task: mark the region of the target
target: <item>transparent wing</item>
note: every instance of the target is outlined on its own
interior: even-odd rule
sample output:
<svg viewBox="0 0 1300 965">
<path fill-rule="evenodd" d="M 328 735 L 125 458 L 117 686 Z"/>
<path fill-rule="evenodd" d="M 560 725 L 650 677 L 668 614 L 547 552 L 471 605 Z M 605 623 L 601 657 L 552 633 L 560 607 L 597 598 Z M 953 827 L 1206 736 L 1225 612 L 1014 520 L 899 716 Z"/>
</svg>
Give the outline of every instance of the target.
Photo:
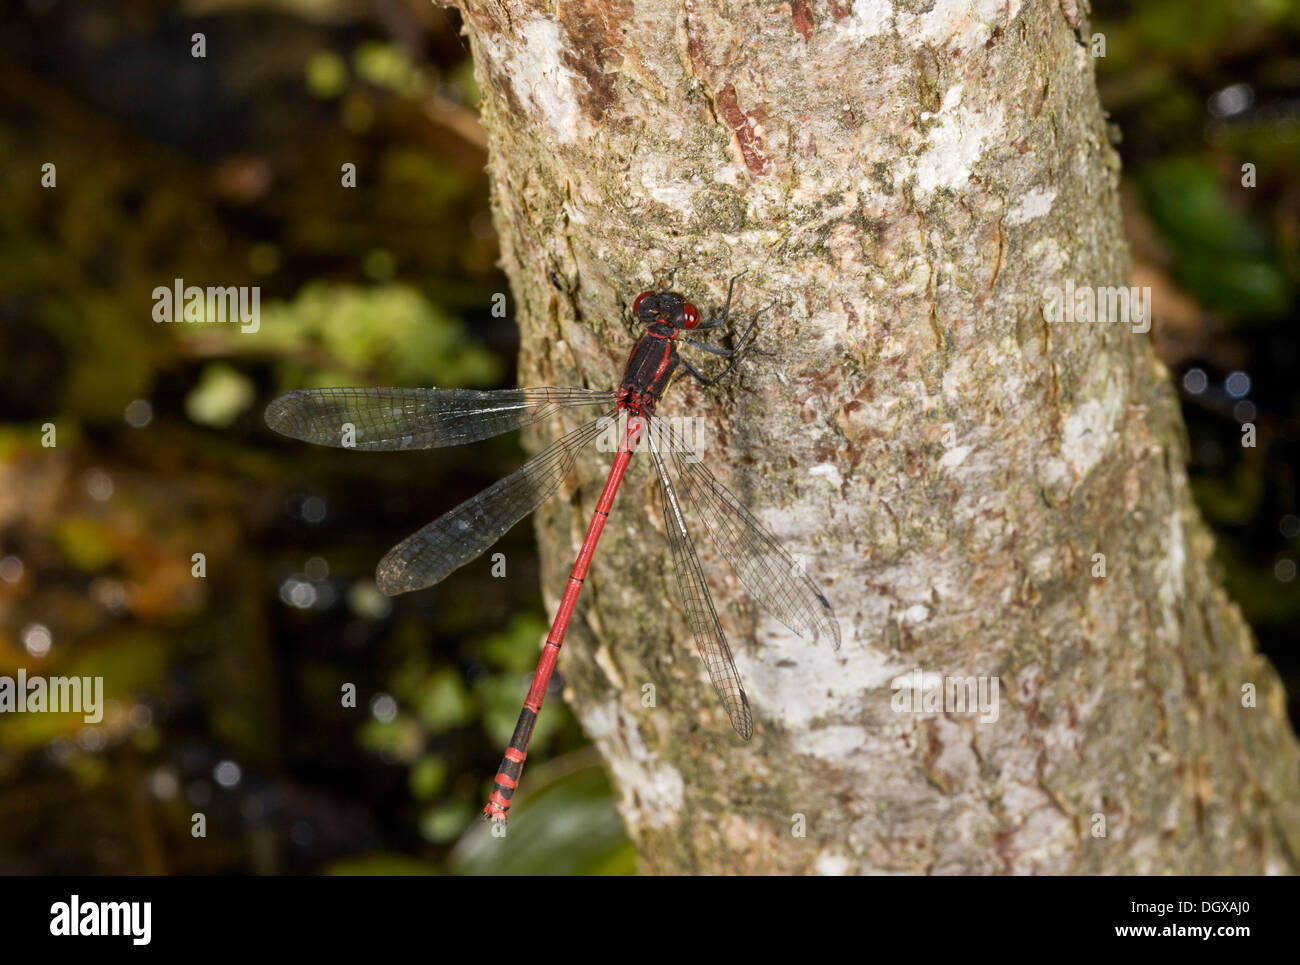
<svg viewBox="0 0 1300 965">
<path fill-rule="evenodd" d="M 663 459 L 652 441 L 649 447 L 658 476 L 664 505 L 665 525 L 671 547 L 679 590 L 698 650 L 708 670 L 712 683 L 728 714 L 733 728 L 745 740 L 752 738 L 753 724 L 749 703 L 706 585 L 697 555 L 683 517 L 677 492 L 669 476 Z"/>
<path fill-rule="evenodd" d="M 270 402 L 264 414 L 269 427 L 285 436 L 317 444 L 369 451 L 424 449 L 463 444 L 495 436 L 543 419 L 563 408 L 613 404 L 614 393 L 601 390 L 541 387 L 490 391 L 428 388 L 326 388 L 292 391 Z"/>
<path fill-rule="evenodd" d="M 659 418 L 653 418 L 650 436 L 669 454 L 681 497 L 707 530 L 719 554 L 727 560 L 746 591 L 790 630 L 815 643 L 822 636 L 829 638 L 834 649 L 840 648 L 841 630 L 826 597 L 771 533 L 745 508 L 739 499 L 719 482 L 667 422 Z"/>
<path fill-rule="evenodd" d="M 570 432 L 548 446 L 517 470 L 427 525 L 389 551 L 377 566 L 376 578 L 379 588 L 389 596 L 427 587 L 439 582 L 454 570 L 482 554 L 506 532 L 550 496 L 572 469 L 579 451 L 596 437 L 605 424 L 604 419 L 597 419 Z"/>
</svg>

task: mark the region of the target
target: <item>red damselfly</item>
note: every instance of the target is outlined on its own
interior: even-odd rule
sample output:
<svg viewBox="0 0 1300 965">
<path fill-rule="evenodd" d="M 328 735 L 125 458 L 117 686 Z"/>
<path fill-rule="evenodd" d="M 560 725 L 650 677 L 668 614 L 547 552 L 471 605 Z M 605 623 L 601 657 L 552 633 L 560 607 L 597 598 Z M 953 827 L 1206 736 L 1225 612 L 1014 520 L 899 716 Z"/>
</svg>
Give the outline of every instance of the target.
<svg viewBox="0 0 1300 965">
<path fill-rule="evenodd" d="M 699 652 L 736 732 L 747 741 L 753 732 L 751 709 L 709 592 L 682 507 L 700 521 L 749 594 L 791 630 L 812 641 L 824 636 L 838 649 L 841 631 L 825 596 L 776 539 L 699 460 L 677 432 L 654 412 L 678 365 L 706 387 L 726 377 L 752 342 L 758 314 L 731 350 L 706 344 L 683 334 L 719 328 L 728 322 L 735 281 L 732 277 L 721 316 L 701 324 L 697 308 L 675 291 L 644 291 L 633 302 L 633 315 L 646 329 L 633 347 L 617 392 L 577 388 L 529 388 L 489 391 L 424 388 L 331 388 L 294 391 L 272 401 L 264 414 L 269 427 L 285 435 L 313 443 L 374 451 L 432 448 L 474 442 L 538 422 L 566 408 L 608 407 L 607 413 L 565 434 L 529 460 L 522 468 L 433 521 L 392 549 L 377 566 L 377 584 L 388 596 L 432 586 L 491 547 L 504 533 L 548 498 L 570 472 L 580 451 L 615 417 L 623 419 L 619 447 L 557 610 L 515 730 L 495 778 L 484 816 L 505 821 L 563 639 L 596 547 L 633 452 L 645 441 L 657 474 L 678 589 Z M 729 360 L 719 373 L 708 379 L 678 349 L 683 344 Z"/>
</svg>

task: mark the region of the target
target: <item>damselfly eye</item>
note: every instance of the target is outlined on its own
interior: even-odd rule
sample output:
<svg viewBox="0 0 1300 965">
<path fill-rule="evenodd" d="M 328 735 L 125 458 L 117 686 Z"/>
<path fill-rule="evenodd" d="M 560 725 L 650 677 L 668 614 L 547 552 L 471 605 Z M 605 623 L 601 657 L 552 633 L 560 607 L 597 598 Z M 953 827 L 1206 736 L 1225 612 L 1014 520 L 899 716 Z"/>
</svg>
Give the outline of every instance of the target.
<svg viewBox="0 0 1300 965">
<path fill-rule="evenodd" d="M 648 291 L 644 291 L 638 295 L 634 301 L 633 308 L 634 315 L 639 313 L 639 309 L 644 301 L 655 293 Z"/>
<path fill-rule="evenodd" d="M 686 329 L 694 329 L 699 323 L 699 316 L 696 307 L 690 303 L 683 303 L 682 307 L 683 325 Z"/>
</svg>

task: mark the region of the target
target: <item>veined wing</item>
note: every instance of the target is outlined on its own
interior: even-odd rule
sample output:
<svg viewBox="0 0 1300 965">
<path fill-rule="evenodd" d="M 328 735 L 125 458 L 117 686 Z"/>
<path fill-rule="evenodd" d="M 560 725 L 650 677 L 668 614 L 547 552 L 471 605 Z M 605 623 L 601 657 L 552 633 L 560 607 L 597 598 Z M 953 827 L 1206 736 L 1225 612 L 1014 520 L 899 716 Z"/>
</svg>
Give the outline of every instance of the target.
<svg viewBox="0 0 1300 965">
<path fill-rule="evenodd" d="M 840 648 L 841 630 L 828 601 L 813 581 L 783 548 L 778 539 L 751 514 L 734 494 L 724 487 L 664 420 L 654 417 L 650 437 L 659 440 L 661 449 L 667 449 L 679 484 L 679 491 L 710 535 L 720 555 L 726 559 L 749 594 L 792 631 L 813 642 L 824 636 L 830 639 L 834 649 Z"/>
<path fill-rule="evenodd" d="M 671 547 L 678 586 L 698 650 L 708 670 L 712 683 L 728 714 L 733 728 L 745 740 L 752 738 L 753 724 L 749 703 L 706 585 L 696 552 L 682 514 L 678 495 L 660 454 L 655 446 L 652 434 L 649 449 L 658 474 L 664 506 L 665 525 Z"/>
<path fill-rule="evenodd" d="M 482 554 L 513 526 L 550 496 L 572 469 L 579 451 L 596 437 L 605 425 L 604 419 L 597 419 L 573 430 L 548 446 L 517 470 L 427 525 L 393 548 L 378 564 L 376 577 L 379 588 L 389 596 L 427 587 L 439 582 L 454 570 Z"/>
<path fill-rule="evenodd" d="M 546 418 L 563 408 L 613 404 L 614 393 L 602 390 L 540 387 L 489 391 L 429 388 L 362 388 L 307 389 L 290 392 L 270 402 L 265 413 L 266 424 L 281 434 L 311 443 L 369 451 L 420 449 L 457 445 L 489 438 Z"/>
</svg>

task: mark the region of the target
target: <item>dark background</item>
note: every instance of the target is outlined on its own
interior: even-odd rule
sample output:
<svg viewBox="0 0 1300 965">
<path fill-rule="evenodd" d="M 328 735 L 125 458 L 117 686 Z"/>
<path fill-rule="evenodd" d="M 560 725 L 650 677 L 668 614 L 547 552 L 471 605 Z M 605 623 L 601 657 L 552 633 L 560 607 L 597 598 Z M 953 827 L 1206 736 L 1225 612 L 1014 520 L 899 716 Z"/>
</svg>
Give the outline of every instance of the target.
<svg viewBox="0 0 1300 965">
<path fill-rule="evenodd" d="M 373 586 L 373 566 L 392 544 L 519 464 L 519 442 L 509 437 L 460 449 L 388 455 L 320 449 L 273 436 L 259 414 L 276 393 L 309 385 L 513 386 L 517 335 L 512 321 L 491 315 L 492 294 L 509 292 L 496 263 L 474 83 L 456 14 L 417 0 L 188 1 L 19 0 L 5 6 L 0 58 L 0 674 L 103 674 L 109 706 L 100 726 L 55 714 L 0 714 L 0 873 L 632 872 L 636 865 L 596 758 L 560 699 L 542 714 L 508 848 L 499 847 L 476 821 L 546 630 L 531 528 L 522 524 L 501 541 L 508 577 L 494 580 L 486 556 L 430 590 L 387 601 Z M 1182 391 L 1197 499 L 1216 532 L 1223 576 L 1294 695 L 1300 693 L 1297 465 L 1300 460 L 1300 380 L 1296 378 L 1300 221 L 1300 3 L 1106 1 L 1093 5 L 1107 55 L 1097 61 L 1102 98 L 1122 139 L 1124 201 L 1138 284 L 1153 288 L 1156 348 Z M 153 289 L 178 277 L 193 285 L 261 286 L 262 330 L 152 322 Z M 356 684 L 358 707 L 340 706 L 341 683 Z M 357 165 L 357 188 L 340 187 L 342 164 Z M 1242 448 L 1242 422 L 1257 426 L 1257 446 Z M 193 813 L 206 814 L 207 837 L 190 835 Z M 43 164 L 56 165 L 57 188 L 41 187 Z M 206 555 L 206 578 L 191 576 L 192 554 Z M 193 33 L 206 35 L 206 58 L 191 56 Z M 1257 187 L 1241 186 L 1245 162 L 1256 164 Z M 57 446 L 41 446 L 44 424 L 56 426 Z"/>
</svg>

